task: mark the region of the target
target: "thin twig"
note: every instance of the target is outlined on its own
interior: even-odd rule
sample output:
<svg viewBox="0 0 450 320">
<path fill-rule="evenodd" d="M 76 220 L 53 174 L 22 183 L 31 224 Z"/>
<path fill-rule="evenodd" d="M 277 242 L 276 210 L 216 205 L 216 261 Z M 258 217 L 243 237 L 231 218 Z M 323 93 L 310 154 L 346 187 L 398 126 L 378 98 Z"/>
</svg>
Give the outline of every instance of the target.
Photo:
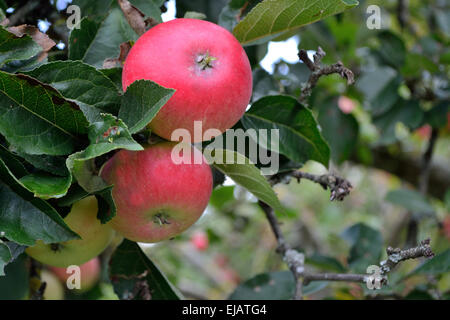
<svg viewBox="0 0 450 320">
<path fill-rule="evenodd" d="M 372 276 L 365 274 L 348 274 L 326 273 L 314 273 L 306 272 L 304 263 L 305 259 L 304 254 L 292 249 L 286 241 L 280 228 L 279 223 L 272 208 L 260 200 L 259 203 L 265 214 L 277 241 L 278 246 L 276 251 L 281 255 L 296 279 L 296 291 L 294 297 L 295 300 L 301 300 L 303 296 L 303 285 L 306 285 L 312 281 L 337 281 L 379 284 L 381 286 L 387 283 L 387 274 L 393 270 L 400 262 L 411 259 L 415 259 L 423 257 L 430 258 L 434 256 L 430 246 L 430 239 L 423 240 L 419 245 L 413 248 L 401 250 L 402 249 L 389 247 L 386 249 L 387 255 L 387 259 L 379 263 L 379 273 Z M 375 286 L 374 288 L 381 288 Z"/>
<path fill-rule="evenodd" d="M 377 281 L 381 285 L 387 284 L 387 275 L 401 262 L 407 260 L 420 258 L 424 257 L 429 258 L 435 257 L 430 245 L 430 239 L 426 239 L 421 241 L 419 245 L 413 248 L 401 250 L 403 249 L 389 247 L 386 249 L 387 255 L 387 259 L 380 262 L 379 265 L 379 274 L 374 274 L 380 278 L 378 279 L 375 277 L 364 274 L 346 274 L 324 273 L 312 274 L 314 273 L 303 273 L 304 284 L 307 284 L 312 281 L 336 281 L 353 282 L 368 283 L 369 281 L 373 282 Z"/>
<path fill-rule="evenodd" d="M 347 79 L 348 86 L 349 85 L 354 83 L 354 76 L 353 72 L 349 69 L 345 67 L 341 61 L 331 65 L 327 65 L 321 66 L 321 60 L 326 54 L 320 46 L 317 51 L 314 55 L 314 62 L 309 58 L 307 51 L 301 49 L 298 55 L 300 59 L 311 71 L 310 77 L 306 83 L 302 86 L 302 90 L 298 100 L 301 103 L 305 103 L 306 99 L 311 95 L 313 89 L 316 85 L 321 76 L 333 74 L 339 74 L 343 78 Z"/>
<path fill-rule="evenodd" d="M 292 177 L 296 179 L 299 184 L 302 179 L 306 179 L 312 181 L 321 185 L 325 190 L 330 189 L 331 191 L 330 197 L 330 201 L 336 200 L 341 201 L 349 194 L 353 187 L 349 181 L 334 174 L 329 173 L 321 175 L 317 175 L 304 172 L 299 170 L 294 170 L 296 171 L 292 171 L 276 174 L 269 178 L 269 182 L 273 185 L 277 184 L 281 182 L 288 183 Z"/>
<path fill-rule="evenodd" d="M 438 136 L 438 129 L 433 128 L 427 147 L 422 157 L 421 169 L 419 177 L 418 188 L 421 194 L 426 195 L 428 189 L 432 158 L 434 149 Z M 417 242 L 418 230 L 418 222 L 412 214 L 410 214 L 410 219 L 408 223 L 406 241 L 407 245 L 411 246 Z"/>
<path fill-rule="evenodd" d="M 283 256 L 283 259 L 287 264 L 293 275 L 296 280 L 296 289 L 294 297 L 294 300 L 301 300 L 303 296 L 303 285 L 302 281 L 300 277 L 304 270 L 304 255 L 295 250 L 291 249 L 287 243 L 279 226 L 279 222 L 275 215 L 273 208 L 272 208 L 265 203 L 259 200 L 259 205 L 263 210 L 274 234 L 278 244 L 277 249 L 278 253 Z"/>
</svg>

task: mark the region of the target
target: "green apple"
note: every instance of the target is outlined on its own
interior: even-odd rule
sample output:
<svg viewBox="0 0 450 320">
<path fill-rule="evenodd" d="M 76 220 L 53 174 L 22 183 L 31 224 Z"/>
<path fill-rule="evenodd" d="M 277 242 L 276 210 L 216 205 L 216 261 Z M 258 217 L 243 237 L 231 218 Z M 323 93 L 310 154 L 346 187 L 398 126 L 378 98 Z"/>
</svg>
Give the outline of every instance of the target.
<svg viewBox="0 0 450 320">
<path fill-rule="evenodd" d="M 26 253 L 37 261 L 52 266 L 65 268 L 71 265 L 82 265 L 100 254 L 109 244 L 115 235 L 114 230 L 107 224 L 103 224 L 97 219 L 98 205 L 95 196 L 90 196 L 75 203 L 72 207 L 71 211 L 64 220 L 69 227 L 82 238 L 53 244 L 46 244 L 42 241 L 37 241 L 35 245 L 26 249 Z"/>
<path fill-rule="evenodd" d="M 49 271 L 47 270 L 42 270 L 41 273 L 41 281 L 46 283 L 46 287 L 43 296 L 44 300 L 64 300 L 64 288 L 63 286 L 57 277 Z"/>
</svg>

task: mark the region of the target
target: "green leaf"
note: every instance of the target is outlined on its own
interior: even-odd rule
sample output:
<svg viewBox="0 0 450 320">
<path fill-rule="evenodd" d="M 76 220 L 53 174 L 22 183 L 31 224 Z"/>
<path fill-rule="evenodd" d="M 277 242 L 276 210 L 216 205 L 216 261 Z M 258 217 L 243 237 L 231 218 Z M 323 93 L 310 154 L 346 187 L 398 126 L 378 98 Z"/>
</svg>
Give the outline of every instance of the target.
<svg viewBox="0 0 450 320">
<path fill-rule="evenodd" d="M 222 10 L 219 16 L 219 19 L 218 24 L 231 32 L 238 23 L 238 21 L 236 18 L 240 12 L 240 8 L 233 8 L 232 9 L 231 4 L 227 4 Z"/>
<path fill-rule="evenodd" d="M 20 160 L 12 153 L 4 147 L 0 145 L 0 157 L 22 187 L 33 193 L 35 197 L 46 199 L 62 197 L 66 194 L 71 183 L 71 178 L 66 167 L 65 169 L 65 177 L 58 177 L 42 173 L 29 174 Z M 64 167 L 64 162 L 61 163 Z"/>
<path fill-rule="evenodd" d="M 336 99 L 331 100 L 320 104 L 318 120 L 322 129 L 322 134 L 330 146 L 332 158 L 338 164 L 348 159 L 354 151 L 357 144 L 359 127 L 358 122 L 352 114 L 344 114 L 338 107 Z"/>
<path fill-rule="evenodd" d="M 4 276 L 5 275 L 4 270 L 4 268 L 9 262 L 12 258 L 12 256 L 8 246 L 2 242 L 0 242 L 0 276 Z"/>
<path fill-rule="evenodd" d="M 95 166 L 91 160 L 116 149 L 124 149 L 136 151 L 143 150 L 142 146 L 133 139 L 126 125 L 120 120 L 109 114 L 102 114 L 103 121 L 92 124 L 89 128 L 89 135 L 90 145 L 84 150 L 69 156 L 66 162 L 67 166 L 82 187 L 87 191 L 93 193 L 104 189 L 108 187 L 102 179 L 95 173 Z"/>
<path fill-rule="evenodd" d="M 64 177 L 68 176 L 67 175 L 67 169 L 65 165 L 66 158 L 62 156 L 35 155 L 30 155 L 19 149 L 15 149 L 14 152 L 16 153 L 27 162 L 34 166 L 36 168 L 45 172 Z"/>
<path fill-rule="evenodd" d="M 204 13 L 192 11 L 187 11 L 184 16 L 184 18 L 189 19 L 194 19 L 205 20 L 207 17 Z"/>
<path fill-rule="evenodd" d="M 160 8 L 163 4 L 166 1 L 162 0 L 129 0 L 131 4 L 137 8 L 141 11 L 147 16 L 145 17 L 150 17 L 154 19 L 158 22 L 163 22 L 161 16 L 161 12 Z"/>
<path fill-rule="evenodd" d="M 116 68 L 102 69 L 98 70 L 100 71 L 108 77 L 116 86 L 120 93 L 121 92 L 122 94 L 122 68 L 114 67 Z"/>
<path fill-rule="evenodd" d="M 4 161 L 0 158 L 0 232 L 5 232 L 5 237 L 10 240 L 20 244 L 32 246 L 36 240 L 42 240 L 46 243 L 52 243 L 70 240 L 79 237 L 65 223 L 56 210 L 44 200 L 34 197 L 33 193 L 29 192 L 15 176 L 6 165 Z"/>
<path fill-rule="evenodd" d="M 314 160 L 319 162 L 328 167 L 330 153 L 330 149 L 319 131 L 317 122 L 312 113 L 309 109 L 299 104 L 295 98 L 288 96 L 269 96 L 263 98 L 252 104 L 251 109 L 242 117 L 241 122 L 245 129 L 264 129 L 268 130 L 275 129 L 279 129 L 279 153 L 284 155 L 295 162 L 304 163 L 309 160 Z M 259 137 L 258 142 L 262 147 L 267 148 L 272 144 L 266 140 Z"/>
<path fill-rule="evenodd" d="M 71 178 L 69 175 L 65 177 L 58 177 L 47 174 L 41 173 L 37 173 L 33 174 L 30 174 L 20 179 L 20 182 L 29 190 L 34 193 L 34 196 L 42 199 L 59 198 L 64 196 L 67 192 L 71 184 Z"/>
<path fill-rule="evenodd" d="M 290 271 L 279 271 L 277 272 L 273 272 L 260 274 L 240 284 L 230 296 L 228 300 L 289 300 L 293 299 L 295 291 L 295 279 Z M 303 287 L 303 295 L 309 295 L 321 290 L 327 286 L 329 282 L 311 282 L 311 283 Z"/>
<path fill-rule="evenodd" d="M 295 289 L 295 280 L 291 272 L 287 271 L 279 271 L 268 273 L 260 274 L 240 284 L 230 296 L 228 300 L 289 300 L 294 297 Z"/>
<path fill-rule="evenodd" d="M 342 237 L 351 244 L 350 254 L 348 258 L 349 265 L 354 272 L 362 273 L 366 273 L 367 267 L 370 265 L 376 265 L 379 261 L 383 240 L 380 232 L 362 223 L 357 223 L 344 231 Z"/>
<path fill-rule="evenodd" d="M 198 13 L 203 13 L 207 16 L 207 20 L 212 22 L 217 23 L 219 15 L 223 7 L 227 4 L 228 0 L 213 0 L 215 1 L 207 0 L 177 0 L 176 3 L 176 16 L 180 18 L 184 16 L 186 12 L 191 11 L 200 12 Z"/>
<path fill-rule="evenodd" d="M 95 39 L 97 33 L 101 24 L 88 18 L 83 18 L 78 26 L 72 30 L 69 37 L 68 46 L 68 58 L 71 60 L 82 60 L 84 57 L 89 47 Z"/>
<path fill-rule="evenodd" d="M 123 120 L 127 125 L 131 133 L 134 134 L 147 126 L 167 101 L 171 98 L 175 91 L 174 89 L 165 88 L 152 81 L 146 80 L 140 80 L 132 83 L 127 89 L 123 96 L 119 114 L 119 118 Z"/>
<path fill-rule="evenodd" d="M 136 286 L 136 283 L 144 281 L 148 286 L 152 300 L 178 300 L 182 298 L 169 282 L 163 273 L 158 268 L 145 254 L 140 248 L 137 243 L 132 242 L 128 240 L 124 240 L 121 245 L 117 248 L 112 257 L 110 263 L 110 276 L 115 292 L 121 300 L 129 299 L 131 294 Z M 132 300 L 142 300 L 142 296 L 136 295 Z"/>
<path fill-rule="evenodd" d="M 391 108 L 399 99 L 398 88 L 402 80 L 395 70 L 386 66 L 384 67 L 376 68 L 367 72 L 364 72 L 355 85 L 363 94 L 365 99 L 364 102 L 364 107 L 368 110 L 375 116 L 383 114 Z"/>
<path fill-rule="evenodd" d="M 69 102 L 62 98 L 56 90 L 30 77 L 23 75 L 16 75 L 0 72 L 0 131 L 10 143 L 30 154 L 66 155 L 72 152 L 77 142 L 75 135 L 86 133 L 87 122 L 82 113 L 75 104 Z"/>
<path fill-rule="evenodd" d="M 377 37 L 380 42 L 380 48 L 378 51 L 378 53 L 384 62 L 392 67 L 397 68 L 402 67 L 405 62 L 406 56 L 406 48 L 404 43 L 401 38 L 390 31 L 385 30 L 379 33 Z"/>
<path fill-rule="evenodd" d="M 5 272 L 6 276 L 0 277 L 0 288 L 7 288 L 7 290 L 0 290 L 0 300 L 17 300 L 26 298 L 29 288 L 29 274 L 28 261 L 27 257 L 24 253 L 11 263 L 8 264 L 5 268 Z"/>
<path fill-rule="evenodd" d="M 81 22 L 81 28 L 75 32 L 76 29 L 71 33 L 69 41 L 69 49 L 75 53 L 70 54 L 69 58 L 81 60 L 97 68 L 102 68 L 105 59 L 119 57 L 120 48 L 120 44 L 127 41 L 136 41 L 138 36 L 129 25 L 120 9 L 114 6 L 109 12 L 96 29 L 93 22 Z M 84 42 L 81 44 L 77 43 Z"/>
<path fill-rule="evenodd" d="M 277 211 L 284 212 L 277 196 L 266 179 L 256 167 L 244 156 L 236 152 L 230 150 L 216 149 L 218 148 L 210 149 L 207 147 L 204 152 L 205 157 L 209 163 L 236 182 L 239 185 L 245 188 L 256 197 Z"/>
<path fill-rule="evenodd" d="M 66 99 L 75 103 L 79 106 L 90 123 L 96 122 L 101 120 L 100 113 L 103 112 L 114 114 L 118 114 L 120 103 L 120 97 L 118 89 L 115 85 L 105 74 L 90 66 L 80 61 L 56 61 L 45 65 L 26 73 L 42 82 L 49 84 L 57 90 Z"/>
<path fill-rule="evenodd" d="M 447 250 L 439 254 L 432 258 L 427 260 L 410 273 L 409 275 L 425 274 L 430 275 L 436 275 L 448 273 L 450 272 L 450 249 Z"/>
<path fill-rule="evenodd" d="M 402 123 L 411 130 L 418 128 L 422 122 L 424 115 L 424 113 L 417 101 L 405 100 L 400 99 L 389 111 L 379 116 L 373 118 L 373 122 L 378 129 L 381 135 L 378 144 L 389 144 L 394 142 L 397 140 L 396 133 L 396 127 L 398 122 Z"/>
<path fill-rule="evenodd" d="M 315 22 L 353 7 L 359 3 L 355 1 L 329 0 L 319 1 L 295 0 L 265 0 L 254 7 L 240 23 L 235 28 L 233 33 L 240 42 L 244 45 L 257 44 L 266 42 L 277 37 L 286 32 L 288 32 L 308 24 Z"/>
<path fill-rule="evenodd" d="M 279 86 L 275 80 L 272 75 L 271 75 L 262 68 L 256 68 L 253 72 L 253 90 L 252 101 L 257 101 L 264 97 L 268 95 L 277 95 L 279 92 Z"/>
<path fill-rule="evenodd" d="M 448 121 L 447 114 L 449 114 L 450 110 L 450 104 L 446 101 L 441 101 L 431 109 L 426 112 L 425 115 L 425 122 L 429 124 L 434 128 L 441 128 L 447 125 Z"/>
<path fill-rule="evenodd" d="M 95 192 L 94 194 L 98 202 L 98 212 L 97 217 L 102 223 L 106 223 L 112 219 L 116 214 L 116 208 L 112 193 L 113 186 L 110 186 L 102 190 Z"/>
<path fill-rule="evenodd" d="M 29 35 L 25 35 L 21 37 L 19 37 L 9 32 L 2 26 L 0 26 L 0 66 L 8 62 L 16 60 L 25 60 L 30 59 L 42 51 L 42 48 L 36 43 L 33 40 Z"/>
<path fill-rule="evenodd" d="M 433 208 L 425 197 L 420 193 L 413 190 L 403 189 L 397 189 L 399 190 L 390 191 L 386 196 L 385 200 L 392 203 L 403 207 L 409 211 L 416 213 L 430 213 L 435 212 Z"/>
<path fill-rule="evenodd" d="M 313 255 L 306 257 L 305 262 L 307 264 L 312 265 L 322 270 L 327 270 L 342 273 L 346 272 L 346 268 L 336 259 L 332 257 L 324 256 L 317 253 L 314 253 Z"/>
<path fill-rule="evenodd" d="M 91 0 L 72 0 L 72 4 L 80 7 L 83 16 L 97 16 L 106 14 L 110 7 L 113 2 L 113 0 L 97 0 L 93 1 Z"/>
</svg>

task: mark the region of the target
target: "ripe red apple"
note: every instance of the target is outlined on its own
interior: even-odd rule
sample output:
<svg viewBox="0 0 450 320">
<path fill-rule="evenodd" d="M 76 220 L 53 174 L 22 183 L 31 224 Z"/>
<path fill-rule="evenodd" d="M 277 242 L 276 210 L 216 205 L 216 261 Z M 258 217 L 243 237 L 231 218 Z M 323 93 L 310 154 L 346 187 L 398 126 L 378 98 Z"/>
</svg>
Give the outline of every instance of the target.
<svg viewBox="0 0 450 320">
<path fill-rule="evenodd" d="M 172 150 L 176 143 L 170 142 L 165 142 L 145 147 L 144 151 L 134 151 L 122 150 L 115 154 L 104 166 L 101 171 L 102 178 L 108 183 L 114 185 L 112 193 L 117 209 L 116 215 L 111 221 L 112 227 L 126 238 L 134 241 L 151 243 L 169 239 L 181 233 L 197 221 L 200 217 L 208 204 L 212 189 L 213 182 L 211 169 L 199 150 L 189 146 L 187 150 L 192 150 L 191 155 L 183 149 L 179 154 L 180 158 L 184 163 L 176 164 L 172 159 Z M 201 164 L 193 163 L 194 157 L 198 157 L 203 160 Z"/>
<path fill-rule="evenodd" d="M 124 91 L 133 82 L 140 79 L 151 80 L 165 87 L 177 89 L 175 93 L 149 125 L 153 132 L 170 141 L 172 133 L 175 129 L 182 128 L 189 130 L 193 142 L 200 142 L 203 137 L 194 137 L 194 121 L 202 121 L 203 130 L 215 128 L 223 132 L 233 126 L 243 115 L 248 105 L 252 92 L 252 74 L 250 64 L 245 52 L 234 36 L 224 28 L 210 22 L 194 19 L 177 19 L 159 24 L 142 35 L 133 46 L 126 59 L 123 70 L 122 81 Z"/>
<path fill-rule="evenodd" d="M 98 281 L 100 277 L 101 269 L 100 261 L 98 257 L 97 257 L 85 263 L 80 266 L 80 289 L 76 290 L 79 292 L 84 292 L 90 290 Z M 67 269 L 65 268 L 49 267 L 49 269 L 65 286 L 68 278 L 73 274 L 67 273 Z"/>
<path fill-rule="evenodd" d="M 102 224 L 97 218 L 98 206 L 96 198 L 93 195 L 77 202 L 73 205 L 70 213 L 66 216 L 64 220 L 69 227 L 82 238 L 54 244 L 47 244 L 39 240 L 33 247 L 28 247 L 25 251 L 29 256 L 42 263 L 52 266 L 65 268 L 71 265 L 80 265 L 99 255 L 109 244 L 114 237 L 115 233 L 109 224 Z"/>
</svg>

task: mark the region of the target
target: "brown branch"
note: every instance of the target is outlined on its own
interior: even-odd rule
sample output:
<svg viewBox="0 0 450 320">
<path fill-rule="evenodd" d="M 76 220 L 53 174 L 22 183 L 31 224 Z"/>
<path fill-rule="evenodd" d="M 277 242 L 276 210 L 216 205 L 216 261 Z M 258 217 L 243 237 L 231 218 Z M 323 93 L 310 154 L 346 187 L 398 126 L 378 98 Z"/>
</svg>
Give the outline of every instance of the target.
<svg viewBox="0 0 450 320">
<path fill-rule="evenodd" d="M 438 136 L 438 129 L 433 128 L 428 144 L 427 148 L 424 153 L 422 157 L 421 166 L 421 171 L 419 177 L 418 184 L 418 188 L 421 194 L 426 195 L 428 188 L 431 166 L 431 162 L 434 149 Z M 411 214 L 408 224 L 406 241 L 407 245 L 412 245 L 417 242 L 418 230 L 418 222 L 416 218 Z"/>
<path fill-rule="evenodd" d="M 367 274 L 345 274 L 323 273 L 314 274 L 306 272 L 302 274 L 304 283 L 305 285 L 312 281 L 333 281 L 356 282 L 365 283 L 379 281 L 380 286 L 387 284 L 387 275 L 401 262 L 406 260 L 422 258 L 422 257 L 429 258 L 435 257 L 431 249 L 430 244 L 430 239 L 425 240 L 421 241 L 419 245 L 413 248 L 401 250 L 403 249 L 389 247 L 386 249 L 387 255 L 387 259 L 380 262 L 379 265 L 380 271 L 378 275 L 371 276 Z M 377 279 L 373 276 L 378 276 L 382 278 Z"/>
<path fill-rule="evenodd" d="M 296 279 L 296 289 L 294 297 L 295 300 L 301 300 L 303 296 L 303 285 L 306 285 L 312 281 L 336 281 L 351 282 L 379 284 L 381 286 L 387 284 L 387 274 L 393 270 L 400 262 L 411 259 L 415 259 L 423 257 L 430 258 L 434 256 L 430 246 L 430 239 L 423 240 L 419 245 L 413 248 L 402 250 L 398 248 L 393 248 L 389 247 L 386 249 L 387 255 L 387 259 L 379 263 L 379 273 L 372 276 L 367 274 L 350 274 L 328 273 L 311 273 L 305 271 L 304 260 L 304 255 L 296 250 L 292 249 L 286 241 L 280 228 L 279 223 L 272 208 L 260 200 L 259 203 L 265 214 L 277 241 L 278 246 L 276 251 L 281 255 Z"/>
<path fill-rule="evenodd" d="M 302 86 L 302 90 L 298 101 L 303 104 L 311 94 L 313 89 L 316 85 L 321 76 L 333 74 L 339 74 L 343 78 L 347 79 L 347 82 L 349 85 L 354 83 L 354 75 L 352 71 L 344 66 L 342 62 L 338 61 L 338 62 L 332 65 L 328 65 L 322 66 L 321 61 L 326 54 L 320 46 L 317 51 L 314 55 L 314 61 L 311 61 L 306 51 L 302 49 L 298 55 L 301 61 L 303 61 L 307 67 L 311 70 L 310 76 L 307 82 Z"/>
<path fill-rule="evenodd" d="M 352 162 L 360 164 L 388 172 L 413 185 L 418 185 L 419 178 L 421 174 L 422 164 L 422 159 L 418 156 L 402 150 L 394 152 L 385 147 L 379 147 L 375 148 L 371 148 L 370 152 L 372 156 L 372 161 L 369 163 L 363 163 L 354 155 L 351 159 Z M 430 161 L 429 176 L 429 180 L 427 189 L 429 194 L 439 199 L 443 199 L 446 191 L 450 186 L 450 166 L 444 161 L 438 159 L 434 159 Z"/>
<path fill-rule="evenodd" d="M 304 270 L 304 255 L 295 250 L 291 249 L 289 245 L 286 241 L 280 228 L 279 223 L 272 208 L 263 202 L 259 200 L 259 205 L 263 210 L 265 214 L 277 241 L 278 244 L 276 252 L 283 256 L 283 259 L 286 263 L 294 276 L 296 283 L 296 289 L 294 297 L 294 300 L 301 300 L 303 296 L 303 284 L 300 278 Z"/>
<path fill-rule="evenodd" d="M 437 140 L 439 131 L 435 128 L 433 128 L 431 134 L 426 151 L 424 153 L 422 159 L 421 175 L 419 177 L 419 190 L 423 195 L 427 194 L 430 175 L 431 167 L 432 162 L 431 162 L 435 145 Z"/>
<path fill-rule="evenodd" d="M 398 0 L 397 9 L 397 19 L 402 30 L 408 30 L 413 36 L 417 36 L 417 31 L 414 25 L 412 25 L 410 21 L 410 17 L 408 5 L 409 0 Z"/>
<path fill-rule="evenodd" d="M 280 182 L 289 183 L 290 179 L 295 178 L 299 184 L 302 179 L 306 179 L 312 181 L 321 185 L 325 190 L 330 189 L 331 191 L 330 197 L 330 201 L 336 200 L 341 201 L 349 194 L 352 188 L 351 183 L 347 180 L 336 175 L 329 173 L 321 175 L 316 175 L 300 171 L 299 169 L 294 171 L 286 172 L 273 175 L 269 178 L 269 182 L 273 185 L 280 183 Z"/>
<path fill-rule="evenodd" d="M 408 249 L 403 250 L 396 248 L 388 247 L 386 250 L 388 256 L 386 260 L 380 262 L 381 272 L 382 275 L 385 275 L 392 271 L 400 262 L 407 260 L 421 258 L 421 257 L 430 258 L 434 257 L 434 254 L 430 246 L 430 239 L 426 239 L 421 241 L 419 245 L 415 247 Z"/>
</svg>

